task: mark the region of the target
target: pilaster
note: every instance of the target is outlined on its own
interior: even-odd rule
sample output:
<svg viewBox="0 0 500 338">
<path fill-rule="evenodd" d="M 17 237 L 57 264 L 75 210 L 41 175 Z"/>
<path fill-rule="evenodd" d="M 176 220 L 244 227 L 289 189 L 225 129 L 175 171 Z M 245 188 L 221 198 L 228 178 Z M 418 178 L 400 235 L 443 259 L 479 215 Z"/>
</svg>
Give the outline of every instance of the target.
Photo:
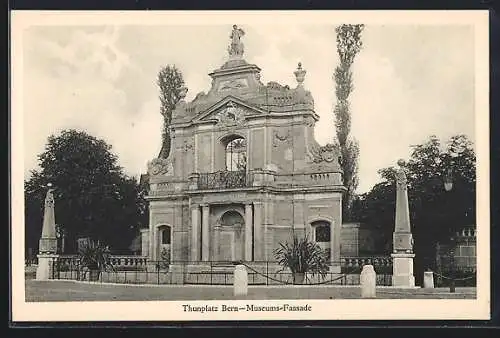
<svg viewBox="0 0 500 338">
<path fill-rule="evenodd" d="M 252 261 L 253 257 L 252 256 L 252 247 L 253 237 L 252 233 L 253 231 L 252 227 L 253 215 L 253 211 L 252 204 L 249 203 L 245 205 L 245 260 L 248 261 Z"/>
</svg>

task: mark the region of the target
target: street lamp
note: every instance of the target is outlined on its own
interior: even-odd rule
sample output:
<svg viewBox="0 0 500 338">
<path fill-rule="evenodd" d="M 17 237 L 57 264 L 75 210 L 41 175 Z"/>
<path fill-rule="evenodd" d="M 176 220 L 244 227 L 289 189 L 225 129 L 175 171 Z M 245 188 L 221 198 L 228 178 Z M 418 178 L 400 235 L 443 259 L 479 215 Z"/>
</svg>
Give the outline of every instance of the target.
<svg viewBox="0 0 500 338">
<path fill-rule="evenodd" d="M 455 291 L 454 268 L 454 239 L 452 236 L 450 239 L 448 256 L 449 256 L 450 273 L 451 277 L 450 284 L 450 293 L 454 293 Z M 453 183 L 452 170 L 450 167 L 445 173 L 443 182 L 445 191 L 449 192 L 451 191 L 453 187 Z"/>
</svg>

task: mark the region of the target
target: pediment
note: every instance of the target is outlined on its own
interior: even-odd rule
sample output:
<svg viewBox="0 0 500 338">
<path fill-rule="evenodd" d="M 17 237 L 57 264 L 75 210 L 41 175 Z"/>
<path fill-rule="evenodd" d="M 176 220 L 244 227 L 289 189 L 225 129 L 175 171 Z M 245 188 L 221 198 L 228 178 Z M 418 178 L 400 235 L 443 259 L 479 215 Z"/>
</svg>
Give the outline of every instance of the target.
<svg viewBox="0 0 500 338">
<path fill-rule="evenodd" d="M 253 106 L 233 96 L 228 96 L 198 115 L 192 122 L 216 122 L 217 124 L 230 125 L 236 125 L 244 123 L 247 116 L 252 115 L 265 114 L 267 112 L 258 107 Z"/>
</svg>

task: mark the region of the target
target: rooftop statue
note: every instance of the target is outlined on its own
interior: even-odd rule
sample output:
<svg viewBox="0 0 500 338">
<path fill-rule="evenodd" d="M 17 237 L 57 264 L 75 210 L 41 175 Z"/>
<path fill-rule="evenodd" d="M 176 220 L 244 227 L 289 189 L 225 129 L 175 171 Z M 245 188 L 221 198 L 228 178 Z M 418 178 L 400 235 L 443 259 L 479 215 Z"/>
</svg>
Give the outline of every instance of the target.
<svg viewBox="0 0 500 338">
<path fill-rule="evenodd" d="M 231 42 L 230 47 L 229 45 L 228 50 L 230 57 L 241 57 L 243 54 L 244 50 L 244 46 L 242 42 L 241 41 L 241 37 L 245 36 L 245 32 L 240 28 L 239 29 L 237 25 L 233 25 L 233 29 L 230 36 Z"/>
</svg>

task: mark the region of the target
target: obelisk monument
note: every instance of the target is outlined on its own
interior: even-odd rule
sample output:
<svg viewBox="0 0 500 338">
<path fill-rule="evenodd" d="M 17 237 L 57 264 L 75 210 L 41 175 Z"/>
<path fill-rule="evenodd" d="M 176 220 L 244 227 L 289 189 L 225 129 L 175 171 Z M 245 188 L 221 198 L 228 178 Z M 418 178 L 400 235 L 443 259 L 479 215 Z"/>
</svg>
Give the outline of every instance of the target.
<svg viewBox="0 0 500 338">
<path fill-rule="evenodd" d="M 52 276 L 52 269 L 56 258 L 58 257 L 57 252 L 57 244 L 55 218 L 54 205 L 53 189 L 50 183 L 48 185 L 48 189 L 45 200 L 42 233 L 39 242 L 38 265 L 36 273 L 36 280 L 49 280 Z"/>
<path fill-rule="evenodd" d="M 393 269 L 392 286 L 397 287 L 407 287 L 411 288 L 415 287 L 415 281 L 413 273 L 413 261 L 414 257 L 413 248 L 413 237 L 411 232 L 407 186 L 407 180 L 403 160 L 399 160 L 397 163 L 399 167 L 396 172 L 396 197 L 395 220 L 395 229 L 393 235 L 393 254 L 391 255 L 393 259 Z"/>
</svg>

